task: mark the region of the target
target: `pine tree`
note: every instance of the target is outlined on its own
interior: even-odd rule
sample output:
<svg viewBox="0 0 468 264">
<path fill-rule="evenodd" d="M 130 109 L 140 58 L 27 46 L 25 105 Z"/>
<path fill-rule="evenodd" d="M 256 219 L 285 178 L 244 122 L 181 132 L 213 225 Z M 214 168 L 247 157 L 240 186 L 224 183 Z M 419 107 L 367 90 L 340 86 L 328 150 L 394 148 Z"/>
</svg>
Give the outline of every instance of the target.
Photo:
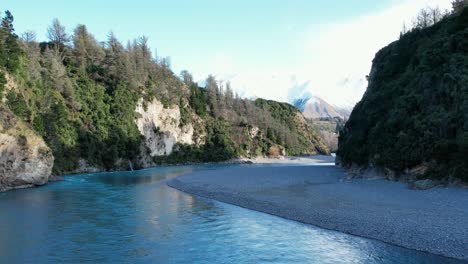
<svg viewBox="0 0 468 264">
<path fill-rule="evenodd" d="M 11 34 L 14 34 L 14 29 L 13 24 L 14 18 L 10 11 L 6 10 L 8 11 L 5 11 L 5 16 L 6 17 L 2 18 L 1 25 L 2 29 Z"/>
</svg>

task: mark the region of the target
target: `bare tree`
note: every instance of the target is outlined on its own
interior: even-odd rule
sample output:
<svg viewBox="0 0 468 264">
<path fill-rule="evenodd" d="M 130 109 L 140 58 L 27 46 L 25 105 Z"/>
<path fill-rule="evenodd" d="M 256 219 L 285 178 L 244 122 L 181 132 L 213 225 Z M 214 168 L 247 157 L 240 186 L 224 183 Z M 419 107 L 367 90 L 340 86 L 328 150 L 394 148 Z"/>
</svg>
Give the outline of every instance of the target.
<svg viewBox="0 0 468 264">
<path fill-rule="evenodd" d="M 41 67 L 40 63 L 41 57 L 41 53 L 39 45 L 36 39 L 36 34 L 32 31 L 25 31 L 21 36 L 20 41 L 22 45 L 23 50 L 25 51 L 25 55 L 28 59 L 28 63 L 25 65 L 26 69 L 31 77 L 36 78 L 41 78 Z"/>
<path fill-rule="evenodd" d="M 414 23 L 413 21 L 414 27 L 415 28 L 425 28 L 430 26 L 431 24 L 431 13 L 429 9 L 430 8 L 422 8 L 416 17 Z"/>
<path fill-rule="evenodd" d="M 49 39 L 56 47 L 57 48 L 64 45 L 68 43 L 70 39 L 66 32 L 65 28 L 56 17 L 52 22 L 52 25 L 48 28 L 47 33 L 47 35 Z"/>
<path fill-rule="evenodd" d="M 449 13 L 447 10 L 443 12 L 439 7 L 428 7 L 421 9 L 417 15 L 413 20 L 412 25 L 412 29 L 417 28 L 421 29 L 429 27 L 441 21 L 444 17 L 448 15 Z"/>
<path fill-rule="evenodd" d="M 25 43 L 29 43 L 36 42 L 36 38 L 37 36 L 35 32 L 31 31 L 27 31 L 21 34 L 21 38 Z"/>
<path fill-rule="evenodd" d="M 182 70 L 184 71 L 181 71 L 180 75 L 183 82 L 188 86 L 192 85 L 194 83 L 193 78 L 193 76 L 186 70 Z"/>
<path fill-rule="evenodd" d="M 441 9 L 439 7 L 429 8 L 430 16 L 430 21 L 431 25 L 433 25 L 437 23 L 442 20 L 443 16 Z"/>
</svg>

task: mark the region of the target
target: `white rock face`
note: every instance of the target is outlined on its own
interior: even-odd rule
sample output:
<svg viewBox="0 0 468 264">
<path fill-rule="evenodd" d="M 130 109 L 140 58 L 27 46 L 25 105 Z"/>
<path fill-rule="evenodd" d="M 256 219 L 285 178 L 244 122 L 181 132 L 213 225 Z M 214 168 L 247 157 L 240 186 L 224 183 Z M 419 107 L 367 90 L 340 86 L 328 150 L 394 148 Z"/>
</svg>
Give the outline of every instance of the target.
<svg viewBox="0 0 468 264">
<path fill-rule="evenodd" d="M 53 165 L 54 158 L 51 151 L 40 137 L 33 132 L 33 131 L 14 116 L 10 111 L 0 107 L 0 191 L 4 191 L 17 188 L 24 188 L 47 183 L 51 174 Z"/>
<path fill-rule="evenodd" d="M 250 128 L 249 131 L 249 135 L 252 139 L 256 137 L 258 134 L 260 130 L 258 129 L 260 128 L 253 126 L 255 127 Z"/>
<path fill-rule="evenodd" d="M 171 154 L 176 143 L 188 144 L 190 145 L 194 144 L 193 137 L 194 129 L 191 123 L 184 126 L 180 127 L 181 116 L 179 107 L 175 105 L 168 108 L 164 108 L 163 104 L 155 99 L 147 105 L 146 110 L 143 106 L 142 99 L 138 104 L 136 110 L 142 116 L 135 121 L 140 132 L 145 138 L 145 144 L 150 150 L 150 156 L 159 156 Z"/>
</svg>

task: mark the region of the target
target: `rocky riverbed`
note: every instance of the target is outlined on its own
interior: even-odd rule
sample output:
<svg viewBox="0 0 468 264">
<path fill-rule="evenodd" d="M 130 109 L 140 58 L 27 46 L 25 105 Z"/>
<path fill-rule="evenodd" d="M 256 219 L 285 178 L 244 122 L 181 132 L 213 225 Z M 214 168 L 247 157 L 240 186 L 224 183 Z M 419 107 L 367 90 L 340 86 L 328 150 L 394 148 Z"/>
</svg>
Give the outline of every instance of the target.
<svg viewBox="0 0 468 264">
<path fill-rule="evenodd" d="M 468 233 L 465 228 L 468 221 L 468 190 L 459 188 L 436 188 L 423 191 L 410 189 L 407 184 L 379 179 L 374 180 L 358 179 L 346 180 L 344 169 L 333 166 L 316 165 L 312 166 L 236 167 L 196 172 L 171 180 L 168 185 L 185 192 L 302 222 L 355 235 L 371 238 L 412 249 L 420 250 L 458 259 L 468 260 Z"/>
</svg>

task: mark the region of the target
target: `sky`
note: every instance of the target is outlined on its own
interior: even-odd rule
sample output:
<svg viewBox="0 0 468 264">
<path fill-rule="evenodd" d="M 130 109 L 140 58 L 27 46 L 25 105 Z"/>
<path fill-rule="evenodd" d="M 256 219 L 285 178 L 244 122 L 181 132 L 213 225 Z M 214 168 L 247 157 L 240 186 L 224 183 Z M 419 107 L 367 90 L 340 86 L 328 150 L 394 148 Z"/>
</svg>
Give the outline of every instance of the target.
<svg viewBox="0 0 468 264">
<path fill-rule="evenodd" d="M 18 34 L 28 30 L 36 32 L 39 40 L 46 40 L 46 30 L 53 18 L 58 18 L 71 34 L 76 25 L 84 23 L 99 41 L 105 41 L 111 30 L 123 42 L 144 35 L 149 38 L 149 43 L 159 56 L 170 57 L 172 71 L 178 73 L 184 69 L 190 71 L 196 80 L 202 82 L 210 73 L 220 80 L 229 81 L 234 90 L 244 97 L 256 97 L 289 102 L 301 96 L 318 96 L 335 105 L 343 107 L 351 107 L 360 100 L 367 86 L 366 76 L 370 71 L 372 60 L 377 51 L 397 39 L 404 23 L 408 24 L 421 8 L 436 5 L 444 9 L 450 9 L 450 0 L 290 0 L 134 0 L 130 1 L 108 0 L 83 0 L 77 1 L 49 0 L 1 0 L 0 10 L 10 10 L 15 18 L 14 26 Z"/>
</svg>

